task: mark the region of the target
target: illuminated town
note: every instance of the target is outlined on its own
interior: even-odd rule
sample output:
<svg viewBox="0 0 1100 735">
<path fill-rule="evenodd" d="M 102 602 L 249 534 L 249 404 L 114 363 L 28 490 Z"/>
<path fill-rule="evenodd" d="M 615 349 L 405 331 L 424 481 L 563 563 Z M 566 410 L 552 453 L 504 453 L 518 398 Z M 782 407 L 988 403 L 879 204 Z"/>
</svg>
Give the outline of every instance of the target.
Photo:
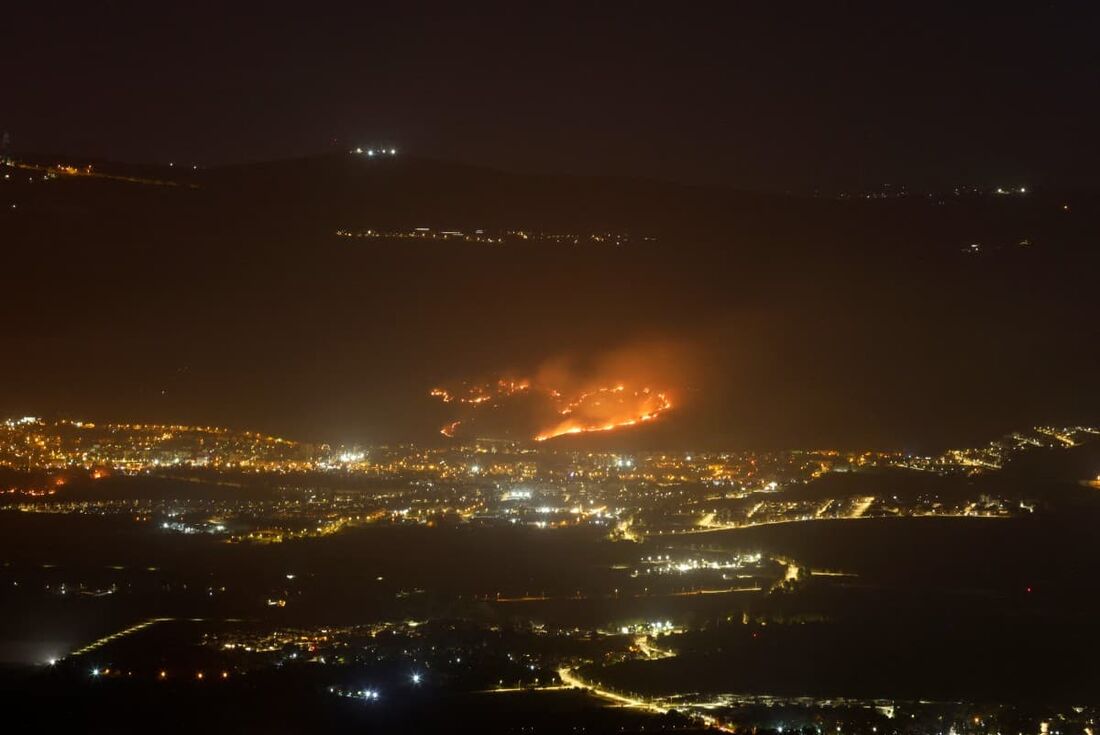
<svg viewBox="0 0 1100 735">
<path fill-rule="evenodd" d="M 632 689 L 630 667 L 666 665 L 692 653 L 699 635 L 749 640 L 784 629 L 828 626 L 834 614 L 825 609 L 791 610 L 793 600 L 850 595 L 864 582 L 860 567 L 795 558 L 759 537 L 729 536 L 763 526 L 816 526 L 861 519 L 869 525 L 921 518 L 997 524 L 1045 513 L 1043 500 L 1004 485 L 998 495 L 986 484 L 1027 453 L 1068 451 L 1099 442 L 1095 427 L 1033 427 L 980 446 L 924 457 L 877 451 L 794 450 L 782 452 L 602 452 L 555 448 L 554 443 L 454 439 L 434 446 L 336 447 L 210 426 L 113 424 L 20 417 L 0 422 L 0 467 L 22 473 L 4 491 L 0 521 L 15 514 L 117 524 L 201 549 L 306 545 L 277 572 L 249 579 L 227 569 L 197 580 L 160 567 L 6 562 L 1 577 L 17 594 L 92 601 L 169 595 L 180 614 L 154 617 L 48 653 L 48 666 L 103 681 L 141 676 L 150 681 L 226 684 L 276 668 L 305 667 L 329 695 L 378 709 L 396 698 L 444 687 L 483 698 L 522 692 L 550 697 L 574 690 L 651 714 L 675 713 L 685 725 L 735 729 L 747 712 L 764 711 L 774 727 L 869 727 L 914 733 L 940 721 L 961 734 L 1022 722 L 1035 731 L 1050 721 L 1092 727 L 1096 710 L 1077 708 L 1040 715 L 1010 706 L 890 697 L 817 697 L 715 690 Z M 330 537 L 367 533 L 473 535 L 491 543 L 502 534 L 519 544 L 592 545 L 588 565 L 513 579 L 497 559 L 470 557 L 471 568 L 437 574 L 393 563 L 371 564 L 352 592 L 343 574 L 308 561 Z M 331 616 L 348 594 L 383 614 L 356 624 L 307 623 L 318 604 Z M 147 659 L 136 641 L 166 634 L 197 642 L 198 649 Z M 476 390 L 461 398 L 439 389 L 440 400 L 482 403 Z M 832 481 L 883 482 L 878 493 Z"/>
<path fill-rule="evenodd" d="M 1092 427 L 1040 427 L 1010 435 L 981 447 L 949 450 L 938 456 L 918 457 L 894 453 L 823 450 L 760 452 L 620 453 L 545 449 L 540 435 L 532 444 L 486 440 L 454 441 L 441 446 L 332 447 L 226 428 L 173 425 L 109 424 L 24 417 L 0 422 L 0 466 L 32 472 L 41 479 L 5 487 L 6 509 L 26 512 L 135 515 L 170 532 L 211 534 L 229 541 L 272 542 L 327 535 L 372 523 L 519 525 L 548 529 L 582 525 L 606 530 L 609 537 L 635 540 L 667 534 L 694 534 L 780 523 L 920 516 L 1002 518 L 1035 511 L 1035 499 L 1002 497 L 984 492 L 962 495 L 926 491 L 906 494 L 807 496 L 805 488 L 826 475 L 872 475 L 889 470 L 911 470 L 939 477 L 971 477 L 996 471 L 1017 454 L 1040 448 L 1070 448 L 1096 440 L 1100 430 Z M 68 491 L 69 483 L 82 484 L 113 478 L 150 477 L 214 484 L 227 489 L 218 496 L 201 498 L 91 499 Z M 272 498 L 240 497 L 233 488 L 271 487 Z"/>
<path fill-rule="evenodd" d="M 456 230 L 434 230 L 428 227 L 417 227 L 409 230 L 336 230 L 336 236 L 347 238 L 363 238 L 387 241 L 411 240 L 424 241 L 447 241 L 493 245 L 549 244 L 554 245 L 600 245 L 619 246 L 631 244 L 632 237 L 626 233 L 549 233 L 536 231 L 516 230 L 491 231 L 483 229 L 475 229 L 471 232 Z M 645 236 L 634 239 L 652 243 L 656 238 Z"/>
</svg>

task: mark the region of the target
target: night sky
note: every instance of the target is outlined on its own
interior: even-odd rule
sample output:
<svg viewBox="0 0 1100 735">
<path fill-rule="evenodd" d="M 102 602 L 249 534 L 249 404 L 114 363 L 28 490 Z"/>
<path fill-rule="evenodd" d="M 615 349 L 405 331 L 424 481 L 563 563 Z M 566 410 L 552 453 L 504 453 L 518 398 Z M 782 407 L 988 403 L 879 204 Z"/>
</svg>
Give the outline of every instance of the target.
<svg viewBox="0 0 1100 735">
<path fill-rule="evenodd" d="M 451 4 L 447 8 L 414 3 L 152 3 L 95 1 L 26 3 L 4 8 L 0 126 L 11 133 L 16 150 L 83 155 L 136 162 L 184 161 L 207 165 L 308 155 L 360 143 L 387 142 L 420 156 L 476 163 L 519 171 L 627 175 L 778 191 L 835 191 L 897 183 L 933 189 L 959 183 L 1073 186 L 1091 183 L 1100 162 L 1100 97 L 1097 92 L 1097 4 L 1088 2 L 952 3 L 705 3 Z"/>
</svg>

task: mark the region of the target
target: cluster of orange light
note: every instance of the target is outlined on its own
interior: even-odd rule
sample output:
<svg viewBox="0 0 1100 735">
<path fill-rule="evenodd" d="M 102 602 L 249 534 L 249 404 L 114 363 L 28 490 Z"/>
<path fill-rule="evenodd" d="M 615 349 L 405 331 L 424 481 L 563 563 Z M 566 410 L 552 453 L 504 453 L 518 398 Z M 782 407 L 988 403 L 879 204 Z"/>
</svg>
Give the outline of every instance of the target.
<svg viewBox="0 0 1100 735">
<path fill-rule="evenodd" d="M 457 402 L 472 405 L 476 405 L 490 401 L 509 397 L 517 393 L 525 391 L 531 387 L 529 381 L 523 380 L 500 379 L 494 383 L 481 384 L 468 387 L 462 394 L 454 394 L 443 388 L 433 388 L 430 392 L 430 396 L 439 398 L 445 403 Z"/>
<path fill-rule="evenodd" d="M 606 431 L 627 427 L 654 420 L 673 406 L 667 394 L 647 387 L 631 390 L 621 383 L 579 392 L 568 396 L 556 388 L 545 386 L 533 386 L 529 380 L 502 379 L 492 383 L 472 386 L 459 395 L 442 388 L 433 388 L 429 394 L 447 403 L 456 402 L 475 406 L 485 403 L 499 401 L 527 391 L 535 391 L 548 397 L 557 413 L 566 418 L 537 433 L 533 438 L 541 442 L 561 435 Z M 454 437 L 462 419 L 450 422 L 439 430 L 445 437 Z"/>
<path fill-rule="evenodd" d="M 531 387 L 529 381 L 523 380 L 500 379 L 493 383 L 481 384 L 468 387 L 463 393 L 455 394 L 443 388 L 433 388 L 429 394 L 445 403 L 456 402 L 474 406 L 489 402 L 507 398 L 518 393 L 526 391 Z M 462 421 L 456 420 L 449 423 L 440 429 L 440 433 L 449 438 L 453 438 Z"/>
<path fill-rule="evenodd" d="M 611 387 L 604 387 L 582 393 L 559 410 L 559 414 L 570 417 L 533 437 L 537 441 L 544 441 L 562 435 L 607 431 L 635 425 L 653 420 L 671 408 L 673 404 L 666 394 L 646 387 L 630 392 L 622 384 Z"/>
<path fill-rule="evenodd" d="M 55 489 L 23 488 L 10 487 L 7 491 L 8 494 L 21 494 L 33 497 L 38 497 L 52 495 L 56 493 Z"/>
</svg>

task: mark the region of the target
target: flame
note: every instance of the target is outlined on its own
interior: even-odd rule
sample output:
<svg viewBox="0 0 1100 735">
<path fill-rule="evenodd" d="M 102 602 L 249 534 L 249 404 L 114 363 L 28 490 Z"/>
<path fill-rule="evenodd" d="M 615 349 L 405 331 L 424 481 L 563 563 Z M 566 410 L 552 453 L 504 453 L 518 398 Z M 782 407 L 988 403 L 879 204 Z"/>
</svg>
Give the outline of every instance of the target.
<svg viewBox="0 0 1100 735">
<path fill-rule="evenodd" d="M 583 393 L 559 410 L 559 414 L 570 417 L 541 432 L 534 437 L 535 441 L 545 441 L 559 436 L 591 432 L 604 432 L 652 421 L 673 407 L 672 402 L 664 392 L 654 391 L 647 387 L 629 392 L 622 384 L 611 387 L 603 387 Z"/>
<path fill-rule="evenodd" d="M 549 425 L 539 430 L 532 438 L 539 443 L 559 436 L 589 432 L 604 432 L 652 421 L 673 407 L 673 403 L 666 392 L 655 390 L 648 386 L 633 388 L 623 382 L 571 391 L 557 386 L 540 384 L 529 380 L 500 379 L 492 382 L 463 387 L 461 391 L 453 392 L 444 388 L 433 388 L 429 394 L 445 403 L 459 403 L 475 407 L 484 405 L 497 406 L 519 394 L 535 395 L 547 402 L 551 411 Z M 452 438 L 463 421 L 459 419 L 448 423 L 440 429 L 440 434 Z"/>
<path fill-rule="evenodd" d="M 675 406 L 682 411 L 707 365 L 697 345 L 679 338 L 635 341 L 576 352 L 562 352 L 512 372 L 498 373 L 490 379 L 440 385 L 430 389 L 430 396 L 448 405 L 453 413 L 439 431 L 445 436 L 477 435 L 510 437 L 524 436 L 541 443 L 556 437 L 593 432 L 609 432 L 658 421 Z"/>
<path fill-rule="evenodd" d="M 449 403 L 454 399 L 447 390 L 440 388 L 433 388 L 430 392 L 430 396 L 439 398 L 445 403 Z"/>
<path fill-rule="evenodd" d="M 439 398 L 445 403 L 457 402 L 472 405 L 477 405 L 501 398 L 505 398 L 527 390 L 531 387 L 529 381 L 502 378 L 492 383 L 478 384 L 466 387 L 461 394 L 455 394 L 444 388 L 433 388 L 430 392 L 430 396 Z"/>
</svg>

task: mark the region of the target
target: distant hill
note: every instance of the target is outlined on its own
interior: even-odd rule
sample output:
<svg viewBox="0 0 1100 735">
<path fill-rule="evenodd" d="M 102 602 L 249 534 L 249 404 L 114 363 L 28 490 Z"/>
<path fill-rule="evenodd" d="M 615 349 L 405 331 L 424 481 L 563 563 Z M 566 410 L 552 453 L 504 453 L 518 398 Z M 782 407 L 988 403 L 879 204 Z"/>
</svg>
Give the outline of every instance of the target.
<svg viewBox="0 0 1100 735">
<path fill-rule="evenodd" d="M 1092 387 L 1097 345 L 1082 328 L 1097 317 L 1092 279 L 1100 264 L 1100 221 L 1088 198 L 1039 192 L 1025 197 L 843 201 L 778 196 L 636 179 L 530 175 L 398 155 L 380 160 L 343 154 L 196 170 L 90 162 L 98 173 L 175 182 L 172 187 L 74 175 L 16 175 L 0 184 L 0 215 L 8 261 L 0 285 L 20 315 L 8 328 L 14 346 L 0 372 L 0 407 L 6 414 L 42 413 L 248 425 L 282 434 L 335 442 L 432 438 L 447 418 L 425 395 L 433 384 L 529 372 L 564 354 L 588 359 L 625 346 L 657 340 L 689 343 L 700 362 L 676 409 L 650 427 L 584 439 L 594 446 L 859 446 L 921 451 L 979 440 L 1040 421 L 1100 423 L 1100 395 Z M 560 233 L 626 232 L 639 237 L 626 245 L 529 244 L 501 247 L 469 243 L 338 237 L 337 230 L 400 229 L 521 229 Z M 86 164 L 43 155 L 35 165 Z"/>
</svg>

